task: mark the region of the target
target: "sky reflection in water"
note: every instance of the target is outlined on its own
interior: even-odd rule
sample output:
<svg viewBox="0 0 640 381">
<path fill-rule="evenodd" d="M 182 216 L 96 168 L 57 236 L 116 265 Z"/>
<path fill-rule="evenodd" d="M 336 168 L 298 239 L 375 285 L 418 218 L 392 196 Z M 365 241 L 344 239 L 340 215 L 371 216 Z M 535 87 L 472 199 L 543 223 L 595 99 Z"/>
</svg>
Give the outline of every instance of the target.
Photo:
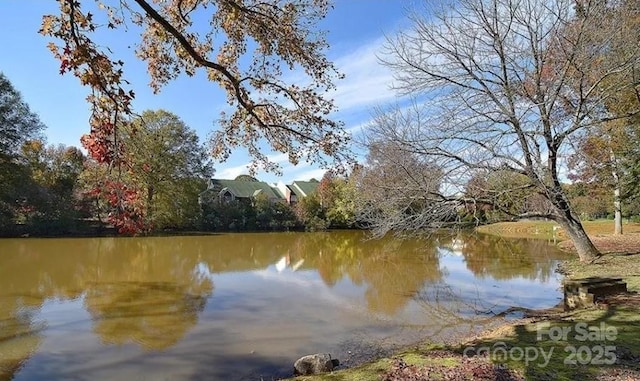
<svg viewBox="0 0 640 381">
<path fill-rule="evenodd" d="M 559 278 L 553 271 L 564 255 L 543 241 L 499 239 L 482 235 L 445 236 L 428 240 L 392 240 L 363 241 L 363 232 L 230 234 L 196 237 L 60 239 L 0 239 L 0 379 L 31 380 L 45 379 L 114 380 L 138 378 L 161 379 L 256 379 L 290 375 L 292 361 L 307 353 L 328 351 L 348 364 L 398 345 L 429 336 L 435 340 L 476 331 L 491 323 L 490 314 L 514 306 L 534 308 L 553 306 L 560 301 Z"/>
</svg>

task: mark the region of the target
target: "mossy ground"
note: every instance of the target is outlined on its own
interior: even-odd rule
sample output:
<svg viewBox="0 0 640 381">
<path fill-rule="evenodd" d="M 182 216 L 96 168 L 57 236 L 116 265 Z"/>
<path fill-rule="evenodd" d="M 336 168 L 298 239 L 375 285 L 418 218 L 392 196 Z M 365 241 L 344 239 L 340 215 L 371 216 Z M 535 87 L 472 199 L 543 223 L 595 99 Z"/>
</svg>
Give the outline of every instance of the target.
<svg viewBox="0 0 640 381">
<path fill-rule="evenodd" d="M 444 351 L 445 347 L 440 345 L 424 344 L 412 348 L 408 348 L 404 351 L 396 354 L 391 358 L 385 358 L 374 361 L 352 368 L 324 374 L 311 376 L 300 376 L 292 379 L 298 381 L 364 381 L 379 380 L 383 374 L 391 368 L 392 364 L 395 359 L 402 359 L 406 364 L 420 366 L 428 365 L 454 368 L 460 365 L 461 361 L 461 357 L 458 353 L 451 351 Z M 437 354 L 437 356 L 430 355 Z"/>
<path fill-rule="evenodd" d="M 501 363 L 520 377 L 529 380 L 640 380 L 640 284 L 640 244 L 628 236 L 640 237 L 640 224 L 625 224 L 626 236 L 612 238 L 613 223 L 609 221 L 594 221 L 583 224 L 591 238 L 602 238 L 608 243 L 624 241 L 622 250 L 604 255 L 592 264 L 581 263 L 576 259 L 564 263 L 561 270 L 567 277 L 578 278 L 597 276 L 611 276 L 622 277 L 627 283 L 629 294 L 611 297 L 590 308 L 566 312 L 559 309 L 546 311 L 514 322 L 459 344 L 443 346 L 426 343 L 406 350 L 390 358 L 384 358 L 352 368 L 315 376 L 303 376 L 293 379 L 297 381 L 360 381 L 381 380 L 389 373 L 396 359 L 401 359 L 407 364 L 427 367 L 460 369 L 466 355 L 473 353 L 469 348 L 488 348 L 493 357 L 489 356 L 489 361 Z M 490 225 L 480 228 L 482 232 L 496 234 L 507 237 L 536 238 L 562 238 L 562 233 L 553 230 L 554 223 L 539 221 L 525 221 Z M 567 335 L 553 341 L 544 333 L 538 336 L 542 329 L 567 331 Z M 531 358 L 536 350 L 539 357 L 532 361 L 518 360 L 520 350 L 527 351 L 528 347 Z M 596 328 L 608 328 L 608 335 L 592 333 L 585 335 L 579 329 L 586 328 L 596 333 Z M 450 374 L 432 372 L 428 379 L 449 379 Z M 610 365 L 596 363 L 605 361 L 615 355 L 615 363 Z M 458 379 L 473 379 L 474 375 L 460 374 Z M 547 354 L 552 350 L 548 364 L 542 356 L 542 351 Z M 505 351 L 511 355 L 504 356 Z"/>
</svg>

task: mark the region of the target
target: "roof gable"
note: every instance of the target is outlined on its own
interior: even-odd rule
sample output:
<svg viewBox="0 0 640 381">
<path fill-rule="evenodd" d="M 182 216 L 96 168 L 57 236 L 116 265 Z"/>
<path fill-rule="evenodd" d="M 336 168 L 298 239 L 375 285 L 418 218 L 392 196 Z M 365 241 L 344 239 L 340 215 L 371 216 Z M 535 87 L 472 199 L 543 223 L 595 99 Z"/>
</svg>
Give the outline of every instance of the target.
<svg viewBox="0 0 640 381">
<path fill-rule="evenodd" d="M 218 191 L 226 187 L 237 198 L 250 198 L 255 196 L 258 194 L 263 194 L 272 199 L 278 199 L 280 198 L 266 182 L 259 182 L 235 180 L 212 179 L 212 188 Z"/>
<path fill-rule="evenodd" d="M 304 197 L 308 196 L 316 191 L 318 187 L 319 183 L 316 181 L 293 181 L 291 188 L 296 195 Z"/>
</svg>

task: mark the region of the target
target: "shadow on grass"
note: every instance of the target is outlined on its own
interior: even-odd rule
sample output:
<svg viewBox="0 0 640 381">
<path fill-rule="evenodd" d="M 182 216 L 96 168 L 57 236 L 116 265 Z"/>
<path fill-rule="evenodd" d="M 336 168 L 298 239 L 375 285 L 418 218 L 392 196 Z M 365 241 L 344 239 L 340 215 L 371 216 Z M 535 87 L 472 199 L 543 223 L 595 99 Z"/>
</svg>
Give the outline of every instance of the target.
<svg viewBox="0 0 640 381">
<path fill-rule="evenodd" d="M 506 364 L 509 368 L 517 370 L 528 380 L 588 380 L 593 379 L 602 373 L 631 375 L 632 379 L 640 379 L 640 317 L 637 307 L 622 305 L 611 305 L 605 308 L 593 308 L 574 311 L 549 320 L 530 322 L 513 326 L 509 331 L 492 337 L 477 340 L 467 346 L 457 349 L 468 354 L 478 352 L 488 353 L 493 361 Z"/>
</svg>

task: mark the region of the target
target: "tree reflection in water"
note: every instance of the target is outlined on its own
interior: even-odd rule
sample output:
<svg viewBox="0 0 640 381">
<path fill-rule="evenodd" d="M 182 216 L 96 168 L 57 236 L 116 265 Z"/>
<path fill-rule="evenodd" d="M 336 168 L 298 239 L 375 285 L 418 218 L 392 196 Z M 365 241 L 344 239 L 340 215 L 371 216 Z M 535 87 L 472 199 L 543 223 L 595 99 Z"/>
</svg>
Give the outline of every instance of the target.
<svg viewBox="0 0 640 381">
<path fill-rule="evenodd" d="M 546 241 L 533 239 L 521 240 L 507 239 L 489 235 L 468 233 L 451 236 L 438 236 L 440 255 L 459 256 L 464 261 L 466 268 L 474 275 L 473 280 L 478 281 L 490 279 L 494 282 L 502 282 L 515 279 L 520 279 L 546 283 L 554 276 L 558 261 L 567 256 Z M 476 285 L 476 290 L 470 290 L 473 286 L 464 289 L 456 289 L 445 281 L 423 289 L 413 298 L 422 306 L 424 311 L 432 320 L 442 322 L 436 335 L 448 329 L 454 328 L 459 331 L 466 326 L 469 331 L 480 324 L 486 324 L 503 317 L 505 312 L 513 310 L 513 305 L 500 305 L 497 301 L 487 297 L 486 289 L 481 291 L 482 285 Z M 498 287 L 495 283 L 492 287 Z"/>
<path fill-rule="evenodd" d="M 16 373 L 20 370 L 30 356 L 37 350 L 41 343 L 42 339 L 41 330 L 45 328 L 44 324 L 35 321 L 34 317 L 40 308 L 31 304 L 35 301 L 27 297 L 12 298 L 0 297 L 0 381 L 11 380 Z"/>
<path fill-rule="evenodd" d="M 147 350 L 159 350 L 167 348 L 179 341 L 198 321 L 198 314 L 203 311 L 208 297 L 212 291 L 211 283 L 207 280 L 200 285 L 201 291 L 195 293 L 184 286 L 168 282 L 142 282 L 99 283 L 88 289 L 85 298 L 85 303 L 94 321 L 94 332 L 107 344 L 124 344 L 130 342 L 138 343 Z"/>
<path fill-rule="evenodd" d="M 506 280 L 516 278 L 522 278 L 546 282 L 554 274 L 555 262 L 551 259 L 558 258 L 558 250 L 544 240 L 528 239 L 515 240 L 482 234 L 467 234 L 458 236 L 452 240 L 452 244 L 442 246 L 451 250 L 456 250 L 463 255 L 468 268 L 478 278 L 490 277 L 499 280 Z"/>
<path fill-rule="evenodd" d="M 341 279 L 348 278 L 353 284 L 366 286 L 365 297 L 369 310 L 375 313 L 394 315 L 427 283 L 436 283 L 443 277 L 440 271 L 435 241 L 403 240 L 394 239 L 364 240 L 365 236 L 351 232 L 331 232 L 299 237 L 289 253 L 292 264 L 304 259 L 302 269 L 315 269 L 328 287 L 334 286 Z"/>
<path fill-rule="evenodd" d="M 368 241 L 364 232 L 345 231 L 325 233 L 290 233 L 234 234 L 200 237 L 184 237 L 2 240 L 0 247 L 0 379 L 11 379 L 43 342 L 41 330 L 46 328 L 46 316 L 39 316 L 39 311 L 47 300 L 81 300 L 92 320 L 92 330 L 104 345 L 136 345 L 146 351 L 165 350 L 178 342 L 195 326 L 208 303 L 215 310 L 214 279 L 219 274 L 246 274 L 275 266 L 277 272 L 290 271 L 289 276 L 299 276 L 292 271 L 316 274 L 331 292 L 340 293 L 340 285 L 346 284 L 359 293 L 365 313 L 391 319 L 419 305 L 421 321 L 429 320 L 442 330 L 466 324 L 469 316 L 462 312 L 479 308 L 473 299 L 449 286 L 446 256 L 457 256 L 472 278 L 505 280 L 519 278 L 544 281 L 552 276 L 556 253 L 542 241 L 501 240 L 494 237 L 478 235 L 441 236 L 426 240 L 388 238 Z M 277 305 L 266 308 L 291 308 Z"/>
<path fill-rule="evenodd" d="M 47 299 L 69 300 L 84 297 L 84 302 L 94 321 L 94 331 L 104 343 L 117 344 L 134 342 L 149 350 L 166 348 L 177 342 L 195 324 L 213 290 L 213 284 L 197 255 L 180 255 L 181 251 L 191 249 L 178 242 L 172 245 L 158 244 L 157 240 L 104 238 L 100 239 L 9 240 L 3 241 L 0 274 L 0 380 L 10 379 L 37 349 L 42 339 L 40 332 L 45 326 L 44 322 L 35 321 L 35 317 Z"/>
</svg>

